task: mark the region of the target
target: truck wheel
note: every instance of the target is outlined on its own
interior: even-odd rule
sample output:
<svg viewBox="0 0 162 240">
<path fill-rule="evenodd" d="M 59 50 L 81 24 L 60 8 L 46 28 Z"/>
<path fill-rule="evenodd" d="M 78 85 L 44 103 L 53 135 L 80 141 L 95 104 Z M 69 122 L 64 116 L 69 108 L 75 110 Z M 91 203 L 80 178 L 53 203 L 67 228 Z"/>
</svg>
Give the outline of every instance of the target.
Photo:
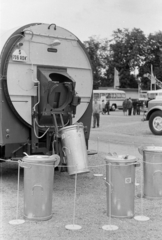
<svg viewBox="0 0 162 240">
<path fill-rule="evenodd" d="M 162 135 L 162 111 L 158 111 L 154 112 L 150 117 L 149 122 L 150 131 L 151 130 L 153 134 L 158 135 Z"/>
</svg>

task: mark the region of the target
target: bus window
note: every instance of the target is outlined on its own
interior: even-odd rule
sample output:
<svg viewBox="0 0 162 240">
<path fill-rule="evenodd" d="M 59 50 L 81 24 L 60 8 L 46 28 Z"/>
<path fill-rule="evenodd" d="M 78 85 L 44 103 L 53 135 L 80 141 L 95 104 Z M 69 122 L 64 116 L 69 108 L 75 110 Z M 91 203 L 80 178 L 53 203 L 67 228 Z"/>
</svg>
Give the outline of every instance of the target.
<svg viewBox="0 0 162 240">
<path fill-rule="evenodd" d="M 106 95 L 106 98 L 111 98 L 111 94 L 110 93 Z"/>
<path fill-rule="evenodd" d="M 95 98 L 99 99 L 100 97 L 100 93 L 94 93 L 94 98 Z"/>
<path fill-rule="evenodd" d="M 101 96 L 105 96 L 105 93 L 101 93 Z"/>
<path fill-rule="evenodd" d="M 115 93 L 111 93 L 111 98 L 116 98 L 116 94 Z"/>
<path fill-rule="evenodd" d="M 120 94 L 122 95 L 122 98 L 126 98 L 126 94 L 124 93 Z"/>
<path fill-rule="evenodd" d="M 116 96 L 117 98 L 121 98 L 121 93 L 117 93 Z"/>
</svg>

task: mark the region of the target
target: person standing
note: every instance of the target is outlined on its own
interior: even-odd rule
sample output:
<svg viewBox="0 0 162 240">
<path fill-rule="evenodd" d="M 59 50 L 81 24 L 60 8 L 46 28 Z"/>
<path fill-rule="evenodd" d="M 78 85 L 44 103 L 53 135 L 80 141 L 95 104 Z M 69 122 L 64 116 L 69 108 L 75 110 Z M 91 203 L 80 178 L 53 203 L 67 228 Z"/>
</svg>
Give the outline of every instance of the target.
<svg viewBox="0 0 162 240">
<path fill-rule="evenodd" d="M 128 114 L 130 116 L 131 116 L 132 110 L 132 101 L 130 97 L 127 102 Z"/>
<path fill-rule="evenodd" d="M 140 102 L 141 101 L 137 100 L 137 115 L 140 115 Z"/>
<path fill-rule="evenodd" d="M 123 114 L 126 115 L 127 115 L 127 100 L 126 98 L 123 102 Z"/>
<path fill-rule="evenodd" d="M 96 123 L 98 128 L 100 124 L 100 112 L 102 111 L 101 104 L 96 100 L 98 99 L 95 99 L 93 105 L 93 128 L 97 127 L 96 126 Z"/>
<path fill-rule="evenodd" d="M 136 99 L 132 101 L 133 113 L 133 115 L 136 115 L 137 111 L 137 100 Z"/>
<path fill-rule="evenodd" d="M 102 101 L 102 114 L 106 113 L 105 112 L 105 103 L 103 99 Z"/>
<path fill-rule="evenodd" d="M 110 107 L 110 102 L 108 98 L 107 97 L 107 101 L 105 105 L 105 109 L 108 115 L 109 115 Z"/>
</svg>

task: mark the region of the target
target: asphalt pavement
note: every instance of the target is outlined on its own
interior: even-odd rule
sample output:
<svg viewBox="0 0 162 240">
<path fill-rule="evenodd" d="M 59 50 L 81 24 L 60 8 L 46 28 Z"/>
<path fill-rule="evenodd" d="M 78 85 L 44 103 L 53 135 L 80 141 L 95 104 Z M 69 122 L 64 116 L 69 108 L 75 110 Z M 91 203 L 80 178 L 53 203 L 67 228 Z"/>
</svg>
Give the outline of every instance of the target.
<svg viewBox="0 0 162 240">
<path fill-rule="evenodd" d="M 116 152 L 120 154 L 124 153 L 133 155 L 134 154 L 139 155 L 138 151 L 138 147 L 143 146 L 148 146 L 153 145 L 158 146 L 162 146 L 162 136 L 153 135 L 149 128 L 148 121 L 143 121 L 143 113 L 139 115 L 124 116 L 122 111 L 120 110 L 113 112 L 111 110 L 110 115 L 100 115 L 100 128 L 91 128 L 89 144 L 89 148 L 97 151 L 106 153 L 111 152 Z"/>
</svg>

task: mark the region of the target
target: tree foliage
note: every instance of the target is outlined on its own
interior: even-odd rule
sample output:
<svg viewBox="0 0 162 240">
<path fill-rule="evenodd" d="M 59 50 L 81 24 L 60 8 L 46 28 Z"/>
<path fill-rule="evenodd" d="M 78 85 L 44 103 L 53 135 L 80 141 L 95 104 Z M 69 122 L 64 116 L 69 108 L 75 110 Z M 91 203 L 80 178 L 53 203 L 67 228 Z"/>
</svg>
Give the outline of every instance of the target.
<svg viewBox="0 0 162 240">
<path fill-rule="evenodd" d="M 143 88 L 149 88 L 149 79 L 143 76 L 146 73 L 150 73 L 151 65 L 153 66 L 154 73 L 158 79 L 162 81 L 162 32 L 151 34 L 147 37 L 145 35 L 140 29 L 135 28 L 130 31 L 127 29 L 118 29 L 113 32 L 111 40 L 104 39 L 100 39 L 95 36 L 89 38 L 89 41 L 86 41 L 85 44 L 92 63 L 94 76 L 94 87 L 95 89 L 102 86 L 113 86 L 114 80 L 114 67 L 119 71 L 120 87 L 126 88 L 127 87 L 134 88 L 138 86 L 138 77 L 142 78 L 141 79 Z"/>
<path fill-rule="evenodd" d="M 149 34 L 148 38 L 147 39 L 147 47 L 146 52 L 147 50 L 146 58 L 144 59 L 144 63 L 141 67 L 139 72 L 139 76 L 142 77 L 142 82 L 143 88 L 148 89 L 149 89 L 149 82 L 147 78 L 143 76 L 146 73 L 151 73 L 151 64 L 153 67 L 153 72 L 156 77 L 161 81 L 162 81 L 162 32 L 159 32 L 155 34 Z"/>
<path fill-rule="evenodd" d="M 102 86 L 104 79 L 105 81 L 104 73 L 108 65 L 107 64 L 107 59 L 108 41 L 106 40 L 101 40 L 95 36 L 94 37 L 90 37 L 89 41 L 84 42 L 86 48 L 89 55 L 90 59 L 92 63 L 94 78 L 94 89 L 96 89 L 100 86 Z"/>
</svg>

